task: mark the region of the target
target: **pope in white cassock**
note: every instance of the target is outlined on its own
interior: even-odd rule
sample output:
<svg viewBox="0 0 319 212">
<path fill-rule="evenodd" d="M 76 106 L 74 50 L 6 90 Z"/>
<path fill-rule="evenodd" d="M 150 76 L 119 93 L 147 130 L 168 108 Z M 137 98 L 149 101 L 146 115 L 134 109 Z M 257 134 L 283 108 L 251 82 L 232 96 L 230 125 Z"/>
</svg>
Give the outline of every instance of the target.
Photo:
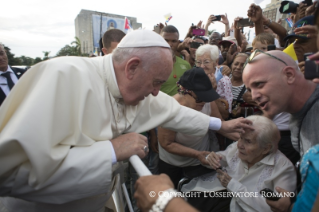
<svg viewBox="0 0 319 212">
<path fill-rule="evenodd" d="M 251 128 L 248 120 L 240 119 L 224 122 L 183 106 L 166 94 L 159 92 L 160 86 L 168 79 L 173 67 L 172 55 L 168 44 L 161 36 L 151 31 L 139 30 L 126 35 L 112 54 L 107 56 L 94 58 L 72 57 L 61 57 L 37 64 L 25 74 L 13 89 L 0 108 L 0 211 L 57 211 L 62 212 L 66 211 L 87 212 L 104 211 L 104 204 L 111 195 L 112 175 L 112 165 L 133 155 L 143 157 L 148 153 L 144 151 L 148 139 L 138 133 L 160 126 L 182 133 L 203 136 L 210 129 L 226 132 L 240 132 L 245 128 Z"/>
</svg>

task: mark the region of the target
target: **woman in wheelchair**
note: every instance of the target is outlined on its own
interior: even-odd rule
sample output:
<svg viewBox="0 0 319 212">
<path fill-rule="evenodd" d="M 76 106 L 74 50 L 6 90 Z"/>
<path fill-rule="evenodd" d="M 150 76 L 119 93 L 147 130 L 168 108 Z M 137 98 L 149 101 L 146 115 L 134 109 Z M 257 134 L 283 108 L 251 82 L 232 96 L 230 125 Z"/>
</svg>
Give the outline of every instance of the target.
<svg viewBox="0 0 319 212">
<path fill-rule="evenodd" d="M 216 152 L 212 152 L 207 156 L 207 160 L 211 168 L 217 171 L 194 178 L 188 183 L 182 186 L 182 192 L 195 192 L 200 193 L 200 198 L 198 195 L 188 198 L 188 202 L 200 211 L 271 211 L 271 209 L 267 204 L 263 195 L 260 191 L 266 188 L 275 191 L 275 187 L 279 186 L 292 193 L 296 187 L 296 173 L 293 165 L 277 148 L 280 137 L 279 131 L 275 124 L 268 118 L 261 116 L 250 116 L 246 119 L 252 120 L 255 131 L 247 130 L 243 133 L 238 141 L 232 144 L 224 151 Z"/>
</svg>

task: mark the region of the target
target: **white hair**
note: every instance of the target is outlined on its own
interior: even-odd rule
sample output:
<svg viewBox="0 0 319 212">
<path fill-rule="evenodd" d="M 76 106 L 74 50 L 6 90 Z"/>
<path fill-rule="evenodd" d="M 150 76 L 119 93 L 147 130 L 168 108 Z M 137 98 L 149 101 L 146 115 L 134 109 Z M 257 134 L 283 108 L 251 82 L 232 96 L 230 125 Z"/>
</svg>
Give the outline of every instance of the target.
<svg viewBox="0 0 319 212">
<path fill-rule="evenodd" d="M 142 48 L 117 48 L 112 52 L 112 56 L 115 62 L 120 63 L 126 62 L 128 60 L 133 57 L 137 57 L 141 59 L 142 61 L 142 66 L 145 71 L 148 71 L 150 68 L 150 66 L 157 62 L 161 62 L 161 51 L 163 51 L 163 49 L 167 49 L 169 48 L 157 47 L 144 47 Z"/>
<path fill-rule="evenodd" d="M 196 59 L 197 57 L 197 56 L 201 56 L 205 54 L 205 53 L 209 53 L 212 60 L 213 61 L 215 62 L 219 57 L 219 50 L 217 46 L 215 45 L 206 44 L 201 46 L 196 50 Z"/>
<path fill-rule="evenodd" d="M 5 49 L 4 46 L 5 45 L 0 42 L 0 46 L 4 49 Z"/>
<path fill-rule="evenodd" d="M 277 145 L 280 138 L 280 134 L 278 129 L 274 122 L 266 117 L 257 115 L 251 115 L 253 116 L 249 116 L 245 119 L 251 120 L 256 131 L 252 131 L 252 133 L 256 133 L 257 135 L 256 139 L 258 143 L 261 148 L 267 148 L 270 144 L 271 148 L 269 152 L 270 153 L 274 153 L 277 149 Z"/>
</svg>

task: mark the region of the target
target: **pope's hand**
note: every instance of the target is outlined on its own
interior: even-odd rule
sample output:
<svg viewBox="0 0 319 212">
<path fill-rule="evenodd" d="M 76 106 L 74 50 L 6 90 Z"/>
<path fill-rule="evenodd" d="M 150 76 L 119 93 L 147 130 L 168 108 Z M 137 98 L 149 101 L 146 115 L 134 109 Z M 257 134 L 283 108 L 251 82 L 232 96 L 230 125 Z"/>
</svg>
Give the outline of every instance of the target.
<svg viewBox="0 0 319 212">
<path fill-rule="evenodd" d="M 244 133 L 246 128 L 247 129 L 253 130 L 255 129 L 251 126 L 252 124 L 252 122 L 251 121 L 241 117 L 241 118 L 234 119 L 229 121 L 222 121 L 222 125 L 219 131 L 222 133 L 231 133 L 233 132 Z"/>
<path fill-rule="evenodd" d="M 158 193 L 161 191 L 164 191 L 170 188 L 174 188 L 174 186 L 172 182 L 168 176 L 164 174 L 163 174 L 158 175 L 146 176 L 141 177 L 136 181 L 135 186 L 135 190 L 134 197 L 137 201 L 137 205 L 141 210 L 142 211 L 149 211 L 154 203 L 155 203 L 158 197 Z"/>
<path fill-rule="evenodd" d="M 134 133 L 129 133 L 122 135 L 121 135 L 116 138 L 109 140 L 111 141 L 116 155 L 117 161 L 122 161 L 128 159 L 133 155 L 137 155 L 141 158 L 143 158 L 147 155 L 148 151 L 146 153 L 144 150 L 144 146 L 148 147 L 147 137 L 137 133 L 132 132 Z"/>
</svg>

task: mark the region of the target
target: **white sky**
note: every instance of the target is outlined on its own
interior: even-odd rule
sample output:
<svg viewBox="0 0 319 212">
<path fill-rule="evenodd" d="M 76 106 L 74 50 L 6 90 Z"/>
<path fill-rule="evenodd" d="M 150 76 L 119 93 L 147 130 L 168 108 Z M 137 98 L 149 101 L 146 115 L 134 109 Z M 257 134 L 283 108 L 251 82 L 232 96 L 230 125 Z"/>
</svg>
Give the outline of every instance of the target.
<svg viewBox="0 0 319 212">
<path fill-rule="evenodd" d="M 1 5 L 0 20 L 0 42 L 9 47 L 15 56 L 44 57 L 43 51 L 51 51 L 50 56 L 54 56 L 62 47 L 74 41 L 75 31 L 74 21 L 81 9 L 117 14 L 125 16 L 129 16 L 136 17 L 138 22 L 142 24 L 143 28 L 152 30 L 154 25 L 160 22 L 165 23 L 164 14 L 171 13 L 173 17 L 168 24 L 174 25 L 180 31 L 180 39 L 183 39 L 189 27 L 192 23 L 197 24 L 201 19 L 205 24 L 210 14 L 218 15 L 226 12 L 231 23 L 235 17 L 240 16 L 246 17 L 248 8 L 254 0 L 212 0 L 208 1 L 204 0 L 200 1 L 176 0 L 161 0 L 157 1 L 151 0 L 76 0 L 10 0 Z M 209 27 L 210 30 L 215 29 L 220 32 L 224 32 L 224 24 L 217 22 Z M 265 0 L 259 5 L 263 8 L 272 0 Z"/>
</svg>

